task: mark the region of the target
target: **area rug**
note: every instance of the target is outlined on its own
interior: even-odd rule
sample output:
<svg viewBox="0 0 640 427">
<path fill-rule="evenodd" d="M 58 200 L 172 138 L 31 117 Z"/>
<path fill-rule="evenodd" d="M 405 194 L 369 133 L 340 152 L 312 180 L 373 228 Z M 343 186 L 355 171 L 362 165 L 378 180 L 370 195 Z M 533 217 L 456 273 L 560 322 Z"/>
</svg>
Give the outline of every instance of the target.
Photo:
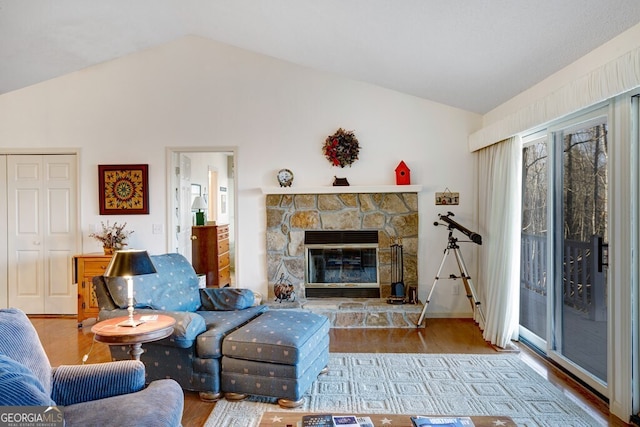
<svg viewBox="0 0 640 427">
<path fill-rule="evenodd" d="M 328 374 L 320 376 L 305 397 L 305 404 L 293 411 L 336 413 L 384 413 L 418 415 L 509 415 L 519 426 L 572 427 L 591 427 L 600 425 L 576 404 L 563 395 L 561 391 L 512 354 L 481 355 L 471 354 L 458 355 L 446 354 L 409 354 L 331 353 Z M 261 414 L 268 411 L 281 411 L 274 399 L 251 397 L 240 402 L 218 401 L 204 427 L 258 427 Z"/>
</svg>

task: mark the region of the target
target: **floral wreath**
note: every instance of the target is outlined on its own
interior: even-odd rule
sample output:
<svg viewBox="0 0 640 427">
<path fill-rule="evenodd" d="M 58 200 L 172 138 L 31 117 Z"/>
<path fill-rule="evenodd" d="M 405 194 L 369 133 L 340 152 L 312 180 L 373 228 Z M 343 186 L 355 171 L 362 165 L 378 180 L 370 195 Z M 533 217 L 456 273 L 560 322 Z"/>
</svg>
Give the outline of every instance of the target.
<svg viewBox="0 0 640 427">
<path fill-rule="evenodd" d="M 323 147 L 323 152 L 325 156 L 333 166 L 339 166 L 343 168 L 348 165 L 350 166 L 358 157 L 360 146 L 356 137 L 355 136 L 353 131 L 347 131 L 341 128 L 339 128 L 334 134 L 327 137 Z"/>
</svg>

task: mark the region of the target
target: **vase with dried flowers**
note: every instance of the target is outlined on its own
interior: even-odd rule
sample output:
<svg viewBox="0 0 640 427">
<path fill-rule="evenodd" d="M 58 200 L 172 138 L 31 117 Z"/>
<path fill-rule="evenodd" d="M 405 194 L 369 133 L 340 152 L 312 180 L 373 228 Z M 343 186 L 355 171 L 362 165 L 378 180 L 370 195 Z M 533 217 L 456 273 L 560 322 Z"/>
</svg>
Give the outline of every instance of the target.
<svg viewBox="0 0 640 427">
<path fill-rule="evenodd" d="M 118 250 L 122 249 L 127 245 L 126 241 L 133 232 L 124 230 L 127 224 L 127 223 L 120 225 L 116 222 L 111 226 L 107 220 L 107 223 L 101 222 L 102 230 L 101 232 L 92 233 L 88 236 L 94 238 L 103 244 L 103 247 L 105 255 L 112 254 L 114 250 Z"/>
</svg>

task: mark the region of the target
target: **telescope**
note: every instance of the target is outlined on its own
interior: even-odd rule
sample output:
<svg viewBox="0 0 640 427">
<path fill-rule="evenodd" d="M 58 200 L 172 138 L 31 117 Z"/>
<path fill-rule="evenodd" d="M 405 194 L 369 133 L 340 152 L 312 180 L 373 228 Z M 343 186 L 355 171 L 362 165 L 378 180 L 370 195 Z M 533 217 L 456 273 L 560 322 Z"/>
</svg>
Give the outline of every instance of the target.
<svg viewBox="0 0 640 427">
<path fill-rule="evenodd" d="M 432 287 L 428 295 L 416 326 L 420 326 L 424 320 L 427 308 L 438 281 L 441 277 L 440 275 L 447 257 L 452 250 L 454 254 L 460 271 L 460 276 L 450 275 L 449 279 L 462 279 L 464 286 L 474 314 L 478 314 L 482 324 L 485 324 L 485 316 L 475 290 L 473 283 L 464 263 L 458 242 L 452 235 L 454 229 L 458 230 L 470 238 L 472 242 L 481 245 L 483 240 L 480 235 L 473 232 L 451 219 L 454 215 L 451 211 L 444 215 L 438 214 L 440 221 L 446 223 L 449 231 L 447 248 L 445 250 L 443 258 L 437 273 Z M 434 226 L 445 225 L 436 220 Z"/>
<path fill-rule="evenodd" d="M 439 214 L 439 219 L 444 222 L 448 224 L 448 229 L 451 230 L 456 229 L 464 234 L 469 237 L 471 241 L 479 245 L 482 245 L 482 237 L 477 233 L 471 231 L 450 218 L 454 216 L 453 212 L 449 212 L 445 215 Z M 437 222 L 435 222 L 434 225 L 441 225 Z"/>
</svg>

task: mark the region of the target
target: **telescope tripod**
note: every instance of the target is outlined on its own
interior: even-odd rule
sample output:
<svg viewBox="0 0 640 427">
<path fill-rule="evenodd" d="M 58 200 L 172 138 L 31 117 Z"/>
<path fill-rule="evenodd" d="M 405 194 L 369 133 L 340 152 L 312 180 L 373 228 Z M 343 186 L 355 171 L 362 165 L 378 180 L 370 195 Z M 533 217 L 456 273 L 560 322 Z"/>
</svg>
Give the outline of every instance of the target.
<svg viewBox="0 0 640 427">
<path fill-rule="evenodd" d="M 440 274 L 449 253 L 453 250 L 460 272 L 460 276 L 450 275 L 450 279 L 456 279 L 461 278 L 465 287 L 466 295 L 470 302 L 473 311 L 477 311 L 483 324 L 485 323 L 485 319 L 481 304 L 477 297 L 472 280 L 468 273 L 458 244 L 458 240 L 452 236 L 452 231 L 450 228 L 449 232 L 447 249 L 445 249 L 443 258 L 431 289 L 426 300 L 422 311 L 416 326 L 420 326 L 424 320 L 427 308 L 437 283 L 440 278 Z"/>
</svg>

